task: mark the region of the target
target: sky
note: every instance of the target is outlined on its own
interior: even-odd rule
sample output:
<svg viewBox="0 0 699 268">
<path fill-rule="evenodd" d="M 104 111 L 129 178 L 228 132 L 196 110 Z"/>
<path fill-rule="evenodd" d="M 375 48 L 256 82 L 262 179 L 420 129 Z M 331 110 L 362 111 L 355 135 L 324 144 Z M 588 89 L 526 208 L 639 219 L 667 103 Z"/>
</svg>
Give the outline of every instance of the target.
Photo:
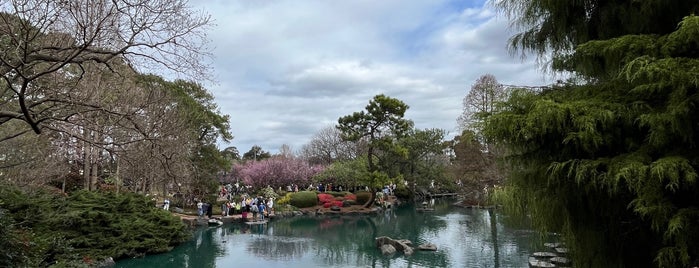
<svg viewBox="0 0 699 268">
<path fill-rule="evenodd" d="M 271 153 L 278 153 L 282 145 L 287 145 L 296 153 L 321 129 L 336 125 L 339 118 L 363 110 L 375 95 L 382 94 L 401 100 L 410 107 L 405 115 L 418 129 L 439 128 L 448 132 L 447 139 L 458 133 L 457 120 L 462 111 L 464 98 L 477 78 L 485 74 L 493 74 L 501 84 L 532 86 L 550 84 L 551 78 L 542 72 L 534 58 L 524 59 L 507 51 L 507 40 L 513 33 L 506 18 L 499 14 L 483 0 L 466 1 L 432 0 L 278 0 L 196 0 L 191 5 L 210 15 L 214 24 L 209 30 L 212 52 L 213 82 L 205 86 L 214 96 L 222 114 L 229 114 L 231 131 L 235 138 L 229 143 L 219 143 L 220 150 L 234 145 L 242 155 L 255 145 Z"/>
</svg>

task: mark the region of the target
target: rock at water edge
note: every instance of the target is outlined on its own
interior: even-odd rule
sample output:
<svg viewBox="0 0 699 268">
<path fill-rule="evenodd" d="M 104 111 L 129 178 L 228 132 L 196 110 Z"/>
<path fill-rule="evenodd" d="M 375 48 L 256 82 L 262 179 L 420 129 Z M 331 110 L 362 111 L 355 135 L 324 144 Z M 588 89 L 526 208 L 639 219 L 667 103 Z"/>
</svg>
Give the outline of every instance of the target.
<svg viewBox="0 0 699 268">
<path fill-rule="evenodd" d="M 563 257 L 554 257 L 549 260 L 552 263 L 559 265 L 568 265 L 572 262 L 567 258 Z"/>
<path fill-rule="evenodd" d="M 418 247 L 419 250 L 426 251 L 435 251 L 437 250 L 437 246 L 431 243 L 426 243 L 428 244 L 423 244 L 419 246 Z"/>
<path fill-rule="evenodd" d="M 562 247 L 564 245 L 561 243 L 555 242 L 557 243 L 544 243 L 544 246 L 549 248 L 554 249 L 558 247 Z"/>
<path fill-rule="evenodd" d="M 532 254 L 532 257 L 534 257 L 538 259 L 546 259 L 558 256 L 556 253 L 548 252 L 536 252 Z"/>
<path fill-rule="evenodd" d="M 534 257 L 530 257 L 529 260 L 529 267 L 536 268 L 553 268 L 557 267 L 555 265 L 551 263 L 546 261 L 540 260 Z"/>
<path fill-rule="evenodd" d="M 383 255 L 391 255 L 396 253 L 396 248 L 389 244 L 385 244 L 381 246 L 380 249 Z"/>
<path fill-rule="evenodd" d="M 555 251 L 560 254 L 566 254 L 568 253 L 568 249 L 564 247 L 559 247 L 555 248 Z"/>
</svg>

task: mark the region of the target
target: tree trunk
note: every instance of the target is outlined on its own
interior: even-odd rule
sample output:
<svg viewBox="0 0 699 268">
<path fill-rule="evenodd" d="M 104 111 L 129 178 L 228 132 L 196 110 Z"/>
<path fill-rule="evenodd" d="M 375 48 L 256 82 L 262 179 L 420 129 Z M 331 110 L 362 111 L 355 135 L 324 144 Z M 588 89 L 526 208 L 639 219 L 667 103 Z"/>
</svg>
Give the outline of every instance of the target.
<svg viewBox="0 0 699 268">
<path fill-rule="evenodd" d="M 373 188 L 370 188 L 371 197 L 370 198 L 364 205 L 365 208 L 371 208 L 373 205 L 375 201 L 376 197 L 376 193 Z"/>
<path fill-rule="evenodd" d="M 89 166 L 90 156 L 90 147 L 89 145 L 86 141 L 89 136 L 87 132 L 88 130 L 84 129 L 83 132 L 83 169 L 84 189 L 88 190 L 92 190 L 90 188 L 90 173 L 89 169 L 90 165 Z"/>
</svg>

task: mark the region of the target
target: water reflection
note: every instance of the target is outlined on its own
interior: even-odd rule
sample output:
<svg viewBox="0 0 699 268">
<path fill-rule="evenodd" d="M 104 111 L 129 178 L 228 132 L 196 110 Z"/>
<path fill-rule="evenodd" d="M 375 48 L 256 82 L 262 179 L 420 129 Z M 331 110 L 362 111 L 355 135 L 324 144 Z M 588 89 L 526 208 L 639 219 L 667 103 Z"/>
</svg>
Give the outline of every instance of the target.
<svg viewBox="0 0 699 268">
<path fill-rule="evenodd" d="M 527 258 L 534 244 L 541 244 L 534 233 L 507 228 L 498 214 L 492 211 L 455 208 L 445 200 L 436 204 L 435 212 L 417 212 L 412 205 L 405 206 L 376 215 L 366 216 L 355 216 L 299 217 L 275 220 L 265 225 L 229 224 L 216 228 L 203 228 L 197 231 L 193 240 L 168 253 L 139 259 L 120 261 L 116 267 L 237 267 L 249 265 L 259 267 L 526 267 Z M 383 257 L 373 241 L 378 235 L 411 240 L 416 245 L 430 243 L 437 245 L 438 252 L 416 252 L 411 257 L 400 254 Z"/>
</svg>

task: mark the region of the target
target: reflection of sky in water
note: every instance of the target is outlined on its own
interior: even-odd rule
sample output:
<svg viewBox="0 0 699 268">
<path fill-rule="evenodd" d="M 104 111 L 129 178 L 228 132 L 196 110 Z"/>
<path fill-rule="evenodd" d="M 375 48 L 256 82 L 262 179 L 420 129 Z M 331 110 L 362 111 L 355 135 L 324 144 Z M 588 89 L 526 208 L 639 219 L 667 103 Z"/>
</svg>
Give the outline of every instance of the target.
<svg viewBox="0 0 699 268">
<path fill-rule="evenodd" d="M 500 216 L 486 210 L 451 208 L 446 202 L 438 203 L 435 212 L 417 212 L 411 207 L 403 207 L 376 215 L 368 216 L 300 217 L 275 220 L 266 225 L 227 224 L 217 228 L 204 228 L 197 231 L 193 240 L 177 248 L 172 252 L 136 260 L 120 261 L 116 267 L 248 267 L 252 268 L 273 267 L 527 267 L 527 259 L 532 250 L 532 246 L 540 245 L 537 234 L 524 230 L 507 229 Z M 416 245 L 433 242 L 439 248 L 436 252 L 416 252 L 411 257 L 398 254 L 391 256 L 382 256 L 373 242 L 376 236 L 387 236 L 398 239 L 409 239 Z"/>
</svg>

